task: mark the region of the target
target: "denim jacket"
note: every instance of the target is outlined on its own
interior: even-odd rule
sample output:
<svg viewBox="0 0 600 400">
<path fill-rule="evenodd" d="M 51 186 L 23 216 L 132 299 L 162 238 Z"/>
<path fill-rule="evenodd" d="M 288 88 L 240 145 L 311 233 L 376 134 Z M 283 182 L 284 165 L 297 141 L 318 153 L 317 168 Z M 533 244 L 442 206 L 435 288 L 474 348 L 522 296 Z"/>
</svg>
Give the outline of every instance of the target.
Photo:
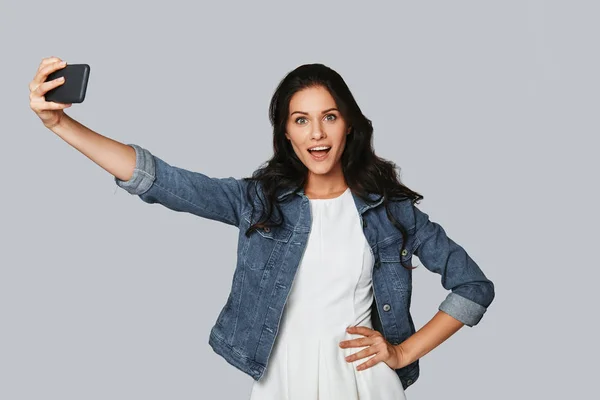
<svg viewBox="0 0 600 400">
<path fill-rule="evenodd" d="M 311 221 L 309 198 L 300 190 L 280 204 L 284 223 L 279 227 L 269 227 L 256 231 L 246 238 L 245 233 L 251 223 L 251 200 L 245 196 L 247 182 L 232 177 L 216 178 L 172 166 L 138 145 L 129 144 L 136 151 L 136 164 L 133 175 L 127 182 L 114 177 L 117 185 L 147 203 L 158 203 L 174 211 L 185 212 L 238 227 L 239 233 L 236 264 L 229 296 L 210 332 L 209 343 L 213 350 L 229 363 L 258 381 L 265 373 L 288 295 L 310 233 Z M 413 253 L 428 270 L 440 274 L 443 287 L 450 291 L 439 306 L 441 310 L 470 327 L 477 324 L 494 298 L 494 286 L 464 249 L 448 237 L 444 229 L 416 207 L 410 200 L 392 201 L 388 204 L 396 220 L 407 229 L 407 238 L 404 244 L 400 232 L 389 220 L 378 194 L 370 194 L 368 203 L 352 193 L 362 224 L 364 234 L 372 250 L 375 260 L 372 275 L 374 298 L 372 314 L 373 327 L 395 346 L 416 332 L 409 309 L 412 286 L 412 271 L 403 267 L 400 263 L 411 266 Z M 395 371 L 405 389 L 417 380 L 419 373 L 419 360 Z M 293 191 L 288 190 L 278 194 L 279 200 Z"/>
</svg>

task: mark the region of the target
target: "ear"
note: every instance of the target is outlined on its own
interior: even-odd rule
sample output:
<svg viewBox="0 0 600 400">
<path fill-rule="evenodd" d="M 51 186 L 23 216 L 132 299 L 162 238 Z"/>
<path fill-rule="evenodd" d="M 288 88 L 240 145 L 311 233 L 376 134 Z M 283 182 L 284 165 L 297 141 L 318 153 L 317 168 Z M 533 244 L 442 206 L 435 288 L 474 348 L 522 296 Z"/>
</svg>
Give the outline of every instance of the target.
<svg viewBox="0 0 600 400">
<path fill-rule="evenodd" d="M 285 132 L 285 137 L 289 140 L 291 140 L 287 132 Z"/>
</svg>

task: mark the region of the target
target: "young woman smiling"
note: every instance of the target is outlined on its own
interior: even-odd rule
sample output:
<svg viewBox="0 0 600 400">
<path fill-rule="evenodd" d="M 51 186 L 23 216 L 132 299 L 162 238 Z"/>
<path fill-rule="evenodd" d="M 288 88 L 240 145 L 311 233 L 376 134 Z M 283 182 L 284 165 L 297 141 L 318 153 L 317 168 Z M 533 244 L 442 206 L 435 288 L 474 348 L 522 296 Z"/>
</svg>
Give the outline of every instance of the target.
<svg viewBox="0 0 600 400">
<path fill-rule="evenodd" d="M 373 130 L 339 73 L 321 64 L 305 64 L 293 70 L 279 83 L 268 108 L 273 129 L 273 157 L 248 178 L 217 178 L 175 167 L 137 144 L 124 144 L 94 132 L 63 113 L 67 106 L 44 101 L 44 93 L 63 82 L 44 82 L 49 73 L 65 66 L 56 58 L 43 59 L 30 86 L 30 106 L 48 128 L 114 176 L 116 184 L 147 203 L 157 203 L 170 208 L 239 227 L 238 255 L 230 295 L 211 331 L 209 345 L 230 364 L 254 378 L 251 400 L 279 399 L 298 400 L 335 399 L 405 399 L 405 389 L 419 378 L 419 360 L 465 325 L 476 326 L 494 298 L 494 286 L 467 252 L 447 235 L 444 229 L 415 205 L 423 197 L 400 182 L 394 163 L 377 157 L 372 147 Z M 412 255 L 416 255 L 426 268 L 441 275 L 443 285 L 449 292 L 432 319 L 417 331 L 409 311 L 412 288 Z"/>
</svg>

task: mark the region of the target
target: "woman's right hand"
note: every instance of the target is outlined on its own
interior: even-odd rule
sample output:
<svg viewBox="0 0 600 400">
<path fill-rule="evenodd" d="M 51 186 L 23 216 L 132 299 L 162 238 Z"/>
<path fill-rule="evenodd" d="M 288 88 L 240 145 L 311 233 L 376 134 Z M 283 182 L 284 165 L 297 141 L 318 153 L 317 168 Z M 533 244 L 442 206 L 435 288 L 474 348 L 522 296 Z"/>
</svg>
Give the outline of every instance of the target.
<svg viewBox="0 0 600 400">
<path fill-rule="evenodd" d="M 29 84 L 30 96 L 30 107 L 38 116 L 46 127 L 50 129 L 59 124 L 61 120 L 65 115 L 63 109 L 71 106 L 73 104 L 67 104 L 45 101 L 44 95 L 50 90 L 64 83 L 64 79 L 60 78 L 45 82 L 49 74 L 66 66 L 66 62 L 57 57 L 49 57 L 42 60 L 36 74 L 33 79 Z"/>
</svg>

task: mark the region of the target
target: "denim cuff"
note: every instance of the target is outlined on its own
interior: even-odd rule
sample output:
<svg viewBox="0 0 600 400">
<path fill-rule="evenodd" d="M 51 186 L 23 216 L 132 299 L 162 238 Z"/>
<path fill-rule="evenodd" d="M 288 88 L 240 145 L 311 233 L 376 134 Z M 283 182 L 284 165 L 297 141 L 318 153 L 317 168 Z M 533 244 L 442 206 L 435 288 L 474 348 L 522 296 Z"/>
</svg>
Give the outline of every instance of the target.
<svg viewBox="0 0 600 400">
<path fill-rule="evenodd" d="M 120 187 L 124 189 L 132 195 L 140 195 L 147 191 L 152 185 L 155 179 L 155 164 L 153 155 L 147 150 L 135 144 L 127 144 L 135 149 L 136 157 L 136 163 L 132 177 L 127 182 L 114 177 L 115 183 Z"/>
<path fill-rule="evenodd" d="M 439 306 L 439 310 L 443 311 L 466 325 L 471 327 L 477 324 L 481 319 L 487 308 L 482 306 L 479 304 L 455 293 L 451 292 Z"/>
</svg>

